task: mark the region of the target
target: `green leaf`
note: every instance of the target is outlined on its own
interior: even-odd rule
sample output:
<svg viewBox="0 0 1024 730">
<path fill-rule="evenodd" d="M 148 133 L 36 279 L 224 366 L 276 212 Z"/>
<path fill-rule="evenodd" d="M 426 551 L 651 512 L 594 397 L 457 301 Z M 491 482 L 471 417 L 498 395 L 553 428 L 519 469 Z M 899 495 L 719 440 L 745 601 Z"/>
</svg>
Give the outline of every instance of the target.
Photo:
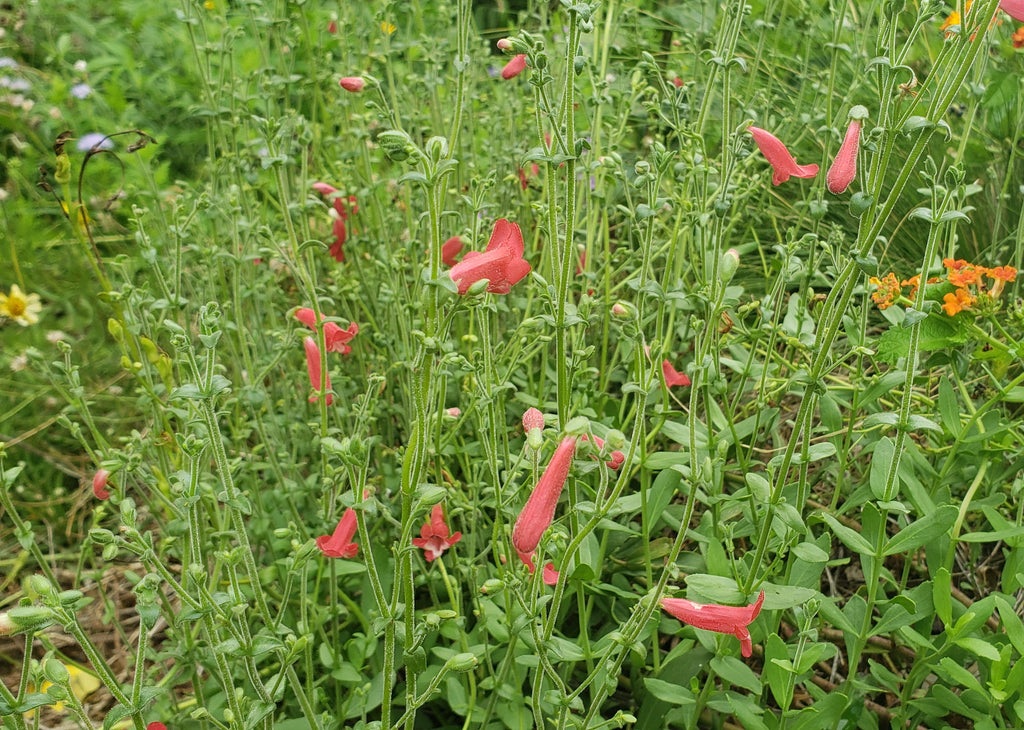
<svg viewBox="0 0 1024 730">
<path fill-rule="evenodd" d="M 644 689 L 656 698 L 674 705 L 690 705 L 695 703 L 695 699 L 692 693 L 688 689 L 684 688 L 677 684 L 653 678 L 645 678 L 643 681 Z"/>
<path fill-rule="evenodd" d="M 799 586 L 779 585 L 765 582 L 762 586 L 765 592 L 764 610 L 785 610 L 805 603 L 813 598 L 821 598 L 819 590 Z"/>
<path fill-rule="evenodd" d="M 1007 636 L 1016 651 L 1020 654 L 1024 655 L 1024 623 L 1014 609 L 1013 605 L 1001 595 L 996 594 L 996 605 Z"/>
<path fill-rule="evenodd" d="M 982 639 L 974 637 L 961 637 L 956 639 L 953 643 L 969 651 L 975 655 L 993 661 L 999 661 L 1000 658 L 998 650 L 990 643 Z"/>
<path fill-rule="evenodd" d="M 838 539 L 851 550 L 860 554 L 874 556 L 874 548 L 856 531 L 844 525 L 831 515 L 827 513 L 821 513 L 821 518 L 827 522 Z"/>
<path fill-rule="evenodd" d="M 938 394 L 938 407 L 942 424 L 951 435 L 956 436 L 960 434 L 962 428 L 960 418 L 960 411 L 955 391 L 947 378 L 944 376 L 939 379 Z"/>
<path fill-rule="evenodd" d="M 806 562 L 815 563 L 824 563 L 828 561 L 829 555 L 823 550 L 815 544 L 811 542 L 804 542 L 797 545 L 792 549 L 792 553 L 799 559 Z"/>
<path fill-rule="evenodd" d="M 916 549 L 937 537 L 947 532 L 957 519 L 958 509 L 952 505 L 947 504 L 939 507 L 933 512 L 917 520 L 901 530 L 888 541 L 883 551 L 884 557 Z"/>
<path fill-rule="evenodd" d="M 721 677 L 734 685 L 748 690 L 755 695 L 759 695 L 761 691 L 761 681 L 753 671 L 743 662 L 732 656 L 716 656 L 710 660 L 710 667 Z"/>
<path fill-rule="evenodd" d="M 886 490 L 886 485 L 889 470 L 892 465 L 895 451 L 895 445 L 892 439 L 886 436 L 881 438 L 875 446 L 871 459 L 869 476 L 871 492 L 877 500 L 892 499 L 894 495 L 887 495 Z M 897 475 L 894 486 L 898 491 L 899 480 Z"/>
<path fill-rule="evenodd" d="M 945 567 L 941 567 L 936 572 L 932 584 L 932 592 L 933 604 L 937 614 L 942 621 L 944 626 L 949 626 L 952 622 L 951 579 L 950 572 Z"/>
<path fill-rule="evenodd" d="M 649 535 L 668 505 L 675 495 L 682 480 L 682 475 L 677 469 L 666 469 L 657 476 L 648 491 L 644 524 L 647 529 L 645 536 Z"/>
<path fill-rule="evenodd" d="M 761 691 L 757 690 L 754 697 L 744 696 L 731 692 L 725 693 L 730 707 L 741 723 L 744 730 L 768 730 L 768 725 L 760 718 L 764 713 L 764 709 L 758 705 L 755 699 Z"/>
<path fill-rule="evenodd" d="M 764 672 L 767 677 L 769 688 L 779 706 L 789 708 L 792 699 L 793 684 L 790 680 L 793 671 L 786 665 L 790 665 L 787 647 L 781 638 L 773 633 L 768 635 L 764 644 L 765 656 Z"/>
<path fill-rule="evenodd" d="M 697 574 L 686 577 L 687 594 L 690 600 L 696 600 L 690 595 L 691 591 L 697 596 L 700 602 L 710 602 L 733 606 L 742 605 L 747 602 L 746 598 L 737 586 L 736 581 L 732 578 L 703 574 Z"/>
</svg>

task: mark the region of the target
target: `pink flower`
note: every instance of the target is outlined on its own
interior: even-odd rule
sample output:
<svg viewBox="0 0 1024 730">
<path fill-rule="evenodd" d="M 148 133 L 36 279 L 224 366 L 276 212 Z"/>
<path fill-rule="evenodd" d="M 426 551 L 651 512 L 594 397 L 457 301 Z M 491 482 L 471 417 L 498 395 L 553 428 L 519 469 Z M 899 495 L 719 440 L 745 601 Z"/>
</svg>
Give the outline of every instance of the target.
<svg viewBox="0 0 1024 730">
<path fill-rule="evenodd" d="M 359 332 L 359 325 L 352 322 L 347 329 L 343 329 L 335 323 L 328 322 L 324 324 L 324 330 L 327 352 L 333 352 L 343 354 L 351 353 L 351 348 L 348 344 Z M 300 308 L 295 313 L 294 318 L 316 331 L 316 316 L 314 310 L 307 308 Z"/>
<path fill-rule="evenodd" d="M 557 503 L 570 469 L 576 445 L 576 438 L 568 435 L 560 443 L 541 477 L 538 481 L 515 523 L 511 542 L 525 563 L 524 555 L 529 556 L 535 551 L 543 534 L 551 524 Z"/>
<path fill-rule="evenodd" d="M 317 546 L 325 557 L 342 558 L 352 558 L 356 556 L 359 548 L 357 543 L 352 542 L 358 527 L 356 512 L 351 508 L 347 508 L 339 521 L 332 535 L 321 535 L 316 540 Z"/>
<path fill-rule="evenodd" d="M 513 46 L 512 41 L 508 38 L 502 38 L 497 41 L 496 45 L 499 50 L 506 51 L 511 50 Z"/>
<path fill-rule="evenodd" d="M 509 61 L 501 71 L 502 78 L 507 80 L 515 77 L 521 73 L 527 67 L 527 58 L 525 54 L 518 54 Z"/>
<path fill-rule="evenodd" d="M 531 430 L 538 429 L 543 429 L 545 424 L 543 413 L 536 408 L 532 407 L 524 412 L 522 420 L 524 431 L 528 434 Z"/>
<path fill-rule="evenodd" d="M 105 500 L 109 498 L 110 494 L 106 488 L 109 475 L 109 471 L 101 468 L 96 471 L 93 478 L 92 486 L 95 497 L 101 500 Z"/>
<path fill-rule="evenodd" d="M 335 20 L 331 20 L 328 24 L 327 29 L 330 34 L 337 34 L 338 30 L 337 22 Z"/>
<path fill-rule="evenodd" d="M 667 387 L 682 386 L 689 386 L 691 382 L 690 378 L 684 373 L 678 373 L 667 359 L 662 362 L 662 371 Z"/>
<path fill-rule="evenodd" d="M 424 550 L 426 561 L 430 562 L 439 557 L 450 547 L 458 542 L 462 536 L 460 531 L 451 534 L 445 521 L 442 507 L 440 503 L 433 506 L 429 523 L 424 525 L 421 529 L 421 538 L 412 538 L 412 544 Z"/>
<path fill-rule="evenodd" d="M 456 257 L 463 249 L 463 244 L 459 236 L 451 236 L 442 246 L 441 252 L 442 254 L 442 263 L 447 266 L 453 266 L 457 264 Z"/>
<path fill-rule="evenodd" d="M 365 80 L 361 77 L 344 77 L 340 79 L 340 86 L 347 91 L 355 93 L 359 92 L 365 87 Z"/>
<path fill-rule="evenodd" d="M 530 272 L 531 266 L 523 257 L 524 244 L 519 226 L 504 219 L 498 219 L 495 224 L 491 237 L 485 252 L 472 251 L 467 253 L 461 262 L 451 268 L 449 274 L 451 278 L 458 286 L 458 294 L 466 294 L 472 285 L 484 279 L 488 280 L 487 291 L 492 293 L 501 294 L 509 293 L 511 286 L 518 282 Z"/>
<path fill-rule="evenodd" d="M 856 166 L 860 132 L 862 123 L 860 119 L 851 119 L 842 144 L 835 158 L 826 175 L 826 181 L 827 189 L 832 193 L 838 195 L 845 191 L 856 176 Z"/>
<path fill-rule="evenodd" d="M 787 180 L 792 176 L 803 178 L 813 178 L 818 172 L 819 168 L 817 164 L 803 165 L 798 165 L 786 147 L 778 138 L 766 131 L 751 125 L 747 130 L 752 134 L 759 149 L 773 167 L 773 185 L 778 185 Z"/>
<path fill-rule="evenodd" d="M 741 641 L 741 652 L 744 657 L 750 657 L 752 653 L 752 644 L 749 626 L 757 617 L 761 609 L 765 595 L 762 589 L 755 604 L 742 607 L 734 607 L 715 604 L 700 604 L 685 599 L 661 598 L 661 606 L 677 619 L 700 629 L 735 635 Z"/>
<path fill-rule="evenodd" d="M 335 240 L 328 252 L 339 262 L 344 262 L 344 255 L 343 246 L 347 238 L 347 222 L 350 207 L 353 215 L 359 211 L 355 196 L 346 197 L 337 195 L 338 190 L 331 185 L 321 182 L 317 182 L 312 185 L 314 190 L 328 198 L 331 202 L 336 214 L 332 229 Z"/>
<path fill-rule="evenodd" d="M 315 341 L 312 337 L 306 337 L 304 342 L 309 378 L 314 391 L 319 391 L 321 384 L 322 369 L 321 360 L 321 353 Z M 326 401 L 327 405 L 331 405 L 333 401 L 333 396 L 330 392 L 326 392 Z M 329 372 L 326 376 L 326 390 L 331 391 Z M 317 401 L 319 396 L 315 393 L 309 397 L 309 402 L 313 402 Z"/>
<path fill-rule="evenodd" d="M 446 415 L 451 418 L 456 419 L 461 415 L 461 409 L 457 407 L 450 407 L 445 410 Z"/>
<path fill-rule="evenodd" d="M 625 456 L 623 452 L 619 450 L 615 450 L 610 453 L 611 459 L 605 463 L 611 470 L 618 470 L 625 461 Z M 605 444 L 605 440 L 595 435 L 591 438 L 599 451 L 604 449 Z M 580 440 L 587 441 L 592 440 L 587 434 L 583 434 Z"/>
<path fill-rule="evenodd" d="M 683 80 L 679 77 L 677 76 L 672 79 L 672 83 L 678 88 L 681 88 L 684 84 Z"/>
<path fill-rule="evenodd" d="M 166 725 L 161 722 L 152 722 L 147 725 L 147 730 L 167 730 Z"/>
<path fill-rule="evenodd" d="M 1002 0 L 999 7 L 1002 10 L 1019 22 L 1024 22 L 1024 0 Z"/>
</svg>

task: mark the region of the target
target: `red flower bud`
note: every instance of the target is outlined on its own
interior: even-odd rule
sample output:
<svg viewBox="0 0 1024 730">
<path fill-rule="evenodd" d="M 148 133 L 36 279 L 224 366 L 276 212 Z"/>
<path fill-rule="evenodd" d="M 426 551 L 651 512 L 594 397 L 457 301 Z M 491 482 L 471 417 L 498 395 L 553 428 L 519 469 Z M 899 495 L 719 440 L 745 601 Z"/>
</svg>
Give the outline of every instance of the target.
<svg viewBox="0 0 1024 730">
<path fill-rule="evenodd" d="M 838 195 L 845 191 L 856 176 L 856 166 L 860 132 L 862 123 L 859 119 L 851 119 L 842 144 L 834 160 L 827 173 L 826 179 L 827 189 L 832 193 Z"/>
<path fill-rule="evenodd" d="M 346 90 L 354 93 L 362 91 L 365 85 L 364 79 L 360 77 L 342 77 L 339 82 L 341 87 Z"/>
</svg>

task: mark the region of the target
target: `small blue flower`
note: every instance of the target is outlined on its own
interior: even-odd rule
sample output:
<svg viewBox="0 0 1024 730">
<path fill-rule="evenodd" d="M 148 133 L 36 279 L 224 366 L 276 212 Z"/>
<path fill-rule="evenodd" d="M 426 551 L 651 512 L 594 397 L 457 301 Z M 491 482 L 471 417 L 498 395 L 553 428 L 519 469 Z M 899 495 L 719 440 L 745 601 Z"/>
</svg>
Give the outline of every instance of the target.
<svg viewBox="0 0 1024 730">
<path fill-rule="evenodd" d="M 96 132 L 92 132 L 86 134 L 79 138 L 76 146 L 79 151 L 87 151 L 94 148 L 103 149 L 113 149 L 114 143 L 106 135 Z"/>
<path fill-rule="evenodd" d="M 73 96 L 78 99 L 84 99 L 91 95 L 92 89 L 87 83 L 79 83 L 72 86 L 70 91 Z"/>
<path fill-rule="evenodd" d="M 0 77 L 0 88 L 9 90 L 15 92 L 21 92 L 29 90 L 31 88 L 31 84 L 26 80 L 21 78 L 12 77 L 5 75 Z"/>
</svg>

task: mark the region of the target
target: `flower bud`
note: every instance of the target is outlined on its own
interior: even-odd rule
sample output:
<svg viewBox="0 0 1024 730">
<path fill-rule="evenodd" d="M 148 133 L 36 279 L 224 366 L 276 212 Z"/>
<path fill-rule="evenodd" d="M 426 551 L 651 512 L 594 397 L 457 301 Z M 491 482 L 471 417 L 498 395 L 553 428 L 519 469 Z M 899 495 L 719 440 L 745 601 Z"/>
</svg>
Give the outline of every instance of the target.
<svg viewBox="0 0 1024 730">
<path fill-rule="evenodd" d="M 55 684 L 67 684 L 70 680 L 70 675 L 66 666 L 54 658 L 50 658 L 43 663 L 43 673 L 47 680 Z"/>
<path fill-rule="evenodd" d="M 613 449 L 621 449 L 625 443 L 625 436 L 623 432 L 617 429 L 610 429 L 606 435 L 606 441 L 609 447 Z"/>
<path fill-rule="evenodd" d="M 496 44 L 498 49 L 504 51 L 508 51 L 512 50 L 513 46 L 512 41 L 508 38 L 503 38 L 498 40 Z"/>
<path fill-rule="evenodd" d="M 92 485 L 94 496 L 101 500 L 105 500 L 109 498 L 110 494 L 106 487 L 109 475 L 109 471 L 101 468 L 97 470 L 94 475 Z"/>
<path fill-rule="evenodd" d="M 445 666 L 450 670 L 461 672 L 472 671 L 478 664 L 478 659 L 471 653 L 466 652 L 455 655 L 447 661 Z"/>
<path fill-rule="evenodd" d="M 339 82 L 340 86 L 347 91 L 355 93 L 361 92 L 365 85 L 365 80 L 361 77 L 342 77 Z"/>
<path fill-rule="evenodd" d="M 33 629 L 40 628 L 44 625 L 52 622 L 52 613 L 46 608 L 34 606 L 22 606 L 12 609 L 6 614 L 10 624 L 14 626 L 16 630 Z"/>
<path fill-rule="evenodd" d="M 488 595 L 496 593 L 502 590 L 504 583 L 499 579 L 492 579 L 494 578 L 486 580 L 481 588 L 481 592 Z"/>
<path fill-rule="evenodd" d="M 738 267 L 739 261 L 739 252 L 735 249 L 730 247 L 722 256 L 720 264 L 720 279 L 723 284 L 727 284 L 733 277 Z"/>
</svg>

